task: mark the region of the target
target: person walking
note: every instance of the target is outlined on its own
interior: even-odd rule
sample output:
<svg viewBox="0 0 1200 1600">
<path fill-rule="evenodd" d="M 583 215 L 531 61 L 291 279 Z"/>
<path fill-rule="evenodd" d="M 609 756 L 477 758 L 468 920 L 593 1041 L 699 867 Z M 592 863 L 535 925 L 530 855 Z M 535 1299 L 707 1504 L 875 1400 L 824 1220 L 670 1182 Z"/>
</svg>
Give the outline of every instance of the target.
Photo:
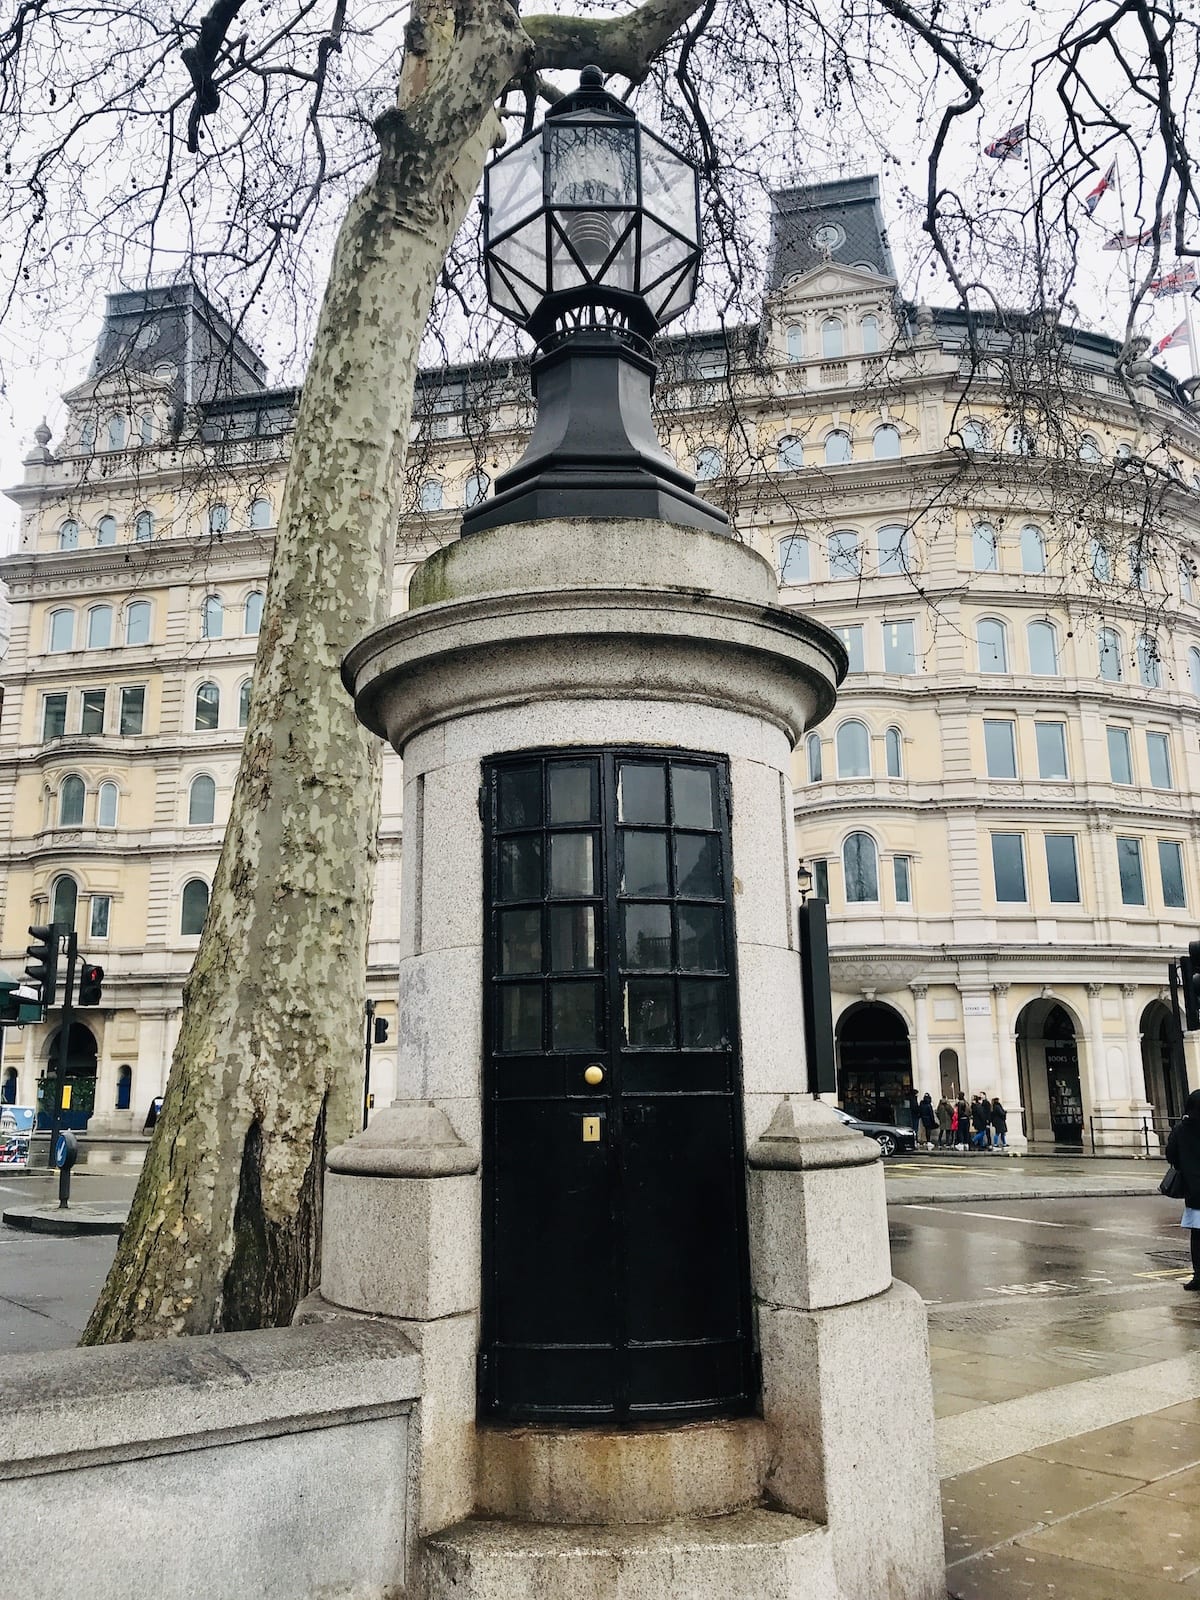
<svg viewBox="0 0 1200 1600">
<path fill-rule="evenodd" d="M 993 1098 L 990 1110 L 990 1122 L 994 1133 L 993 1146 L 993 1151 L 1000 1149 L 1007 1149 L 1007 1113 L 998 1096 Z"/>
<path fill-rule="evenodd" d="M 969 1149 L 970 1133 L 970 1123 L 966 1098 L 960 1093 L 956 1106 L 955 1148 Z"/>
<path fill-rule="evenodd" d="M 918 1131 L 917 1136 L 919 1146 L 926 1149 L 931 1145 L 933 1132 L 937 1126 L 937 1119 L 934 1110 L 930 1093 L 926 1092 L 920 1100 L 917 1110 Z"/>
<path fill-rule="evenodd" d="M 953 1144 L 952 1132 L 954 1117 L 954 1108 L 948 1098 L 943 1094 L 936 1109 L 938 1128 L 937 1145 L 943 1148 Z"/>
<path fill-rule="evenodd" d="M 986 1098 L 978 1094 L 973 1097 L 970 1115 L 972 1131 L 971 1148 L 982 1151 L 988 1147 L 988 1114 Z"/>
<path fill-rule="evenodd" d="M 1183 1287 L 1190 1291 L 1200 1291 L 1200 1090 L 1195 1090 L 1187 1098 L 1184 1117 L 1171 1132 L 1166 1145 L 1166 1158 L 1182 1177 L 1184 1191 L 1184 1207 L 1180 1226 L 1190 1230 L 1190 1250 L 1192 1277 Z"/>
</svg>

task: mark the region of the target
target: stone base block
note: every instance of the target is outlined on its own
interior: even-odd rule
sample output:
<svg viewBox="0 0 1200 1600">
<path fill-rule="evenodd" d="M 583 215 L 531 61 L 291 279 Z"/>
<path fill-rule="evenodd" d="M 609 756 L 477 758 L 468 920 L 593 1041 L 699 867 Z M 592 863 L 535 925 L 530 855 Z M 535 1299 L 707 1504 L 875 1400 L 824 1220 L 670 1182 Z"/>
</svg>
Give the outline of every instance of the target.
<svg viewBox="0 0 1200 1600">
<path fill-rule="evenodd" d="M 480 1515 L 551 1524 L 640 1524 L 727 1513 L 760 1503 L 768 1445 L 767 1427 L 759 1418 L 747 1418 L 680 1426 L 656 1426 L 624 1430 L 481 1427 L 477 1433 L 478 1467 L 476 1510 Z"/>
<path fill-rule="evenodd" d="M 839 1600 L 827 1529 L 779 1512 L 750 1510 L 723 1517 L 631 1527 L 550 1527 L 473 1519 L 424 1541 L 425 1600 L 636 1600 Z M 871 1524 L 866 1520 L 860 1534 L 866 1539 Z M 885 1589 L 872 1598 L 883 1600 Z"/>
<path fill-rule="evenodd" d="M 772 1437 L 772 1465 L 766 1481 L 767 1495 L 787 1512 L 829 1524 L 840 1596 L 851 1600 L 945 1600 L 945 1570 L 925 1308 L 916 1292 L 895 1282 L 885 1295 L 849 1305 L 809 1311 L 759 1305 L 759 1324 L 763 1368 L 764 1416 Z"/>
</svg>

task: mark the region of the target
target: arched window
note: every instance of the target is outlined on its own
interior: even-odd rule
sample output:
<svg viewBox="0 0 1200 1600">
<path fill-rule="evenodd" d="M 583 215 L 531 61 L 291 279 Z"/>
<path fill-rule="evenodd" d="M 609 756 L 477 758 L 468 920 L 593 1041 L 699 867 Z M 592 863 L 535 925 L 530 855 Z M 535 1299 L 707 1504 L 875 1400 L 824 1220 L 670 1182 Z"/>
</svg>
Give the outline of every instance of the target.
<svg viewBox="0 0 1200 1600">
<path fill-rule="evenodd" d="M 74 627 L 75 615 L 73 610 L 64 608 L 51 611 L 49 619 L 49 651 L 60 652 L 72 650 L 74 643 Z"/>
<path fill-rule="evenodd" d="M 1100 627 L 1098 634 L 1099 660 L 1099 674 L 1102 680 L 1119 681 L 1123 678 L 1123 653 L 1121 637 L 1117 630 L 1109 627 Z"/>
<path fill-rule="evenodd" d="M 802 467 L 804 462 L 804 450 L 801 438 L 794 435 L 784 435 L 778 441 L 776 447 L 776 471 L 794 470 Z"/>
<path fill-rule="evenodd" d="M 198 731 L 212 731 L 218 727 L 220 711 L 220 691 L 218 685 L 212 682 L 205 682 L 198 686 L 195 693 L 194 708 L 194 729 Z"/>
<path fill-rule="evenodd" d="M 1139 639 L 1137 649 L 1139 680 L 1144 687 L 1160 688 L 1162 684 L 1161 661 L 1156 641 L 1150 636 L 1143 634 Z"/>
<path fill-rule="evenodd" d="M 443 507 L 443 486 L 440 480 L 434 479 L 428 479 L 421 484 L 419 492 L 419 506 L 422 511 L 427 512 L 440 511 Z"/>
<path fill-rule="evenodd" d="M 112 545 L 116 543 L 117 533 L 117 527 L 116 518 L 109 514 L 100 517 L 97 525 L 96 544 L 100 546 Z"/>
<path fill-rule="evenodd" d="M 998 536 L 996 530 L 988 524 L 979 524 L 973 530 L 973 563 L 975 571 L 984 572 L 993 572 L 998 570 Z"/>
<path fill-rule="evenodd" d="M 840 530 L 830 533 L 828 547 L 829 573 L 831 579 L 850 577 L 858 577 L 861 573 L 861 555 L 858 534 L 852 530 Z"/>
<path fill-rule="evenodd" d="M 245 679 L 240 686 L 238 702 L 238 726 L 242 728 L 248 726 L 251 692 L 251 679 Z"/>
<path fill-rule="evenodd" d="M 1193 647 L 1188 651 L 1189 679 L 1192 692 L 1200 698 L 1200 649 Z"/>
<path fill-rule="evenodd" d="M 117 824 L 119 793 L 117 784 L 109 780 L 100 785 L 97 794 L 97 828 L 115 828 Z"/>
<path fill-rule="evenodd" d="M 992 435 L 989 425 L 979 419 L 969 419 L 960 427 L 959 434 L 963 447 L 970 451 L 985 451 L 991 449 Z"/>
<path fill-rule="evenodd" d="M 211 776 L 200 774 L 193 779 L 189 788 L 188 821 L 189 825 L 210 825 L 214 822 L 215 808 L 215 782 Z"/>
<path fill-rule="evenodd" d="M 122 1064 L 119 1070 L 117 1079 L 115 1109 L 120 1110 L 129 1110 L 131 1103 L 132 1081 L 132 1070 L 130 1064 Z"/>
<path fill-rule="evenodd" d="M 1007 430 L 1005 441 L 1005 447 L 1008 452 L 1020 456 L 1030 456 L 1035 453 L 1036 443 L 1034 435 L 1030 429 L 1023 424 L 1015 424 Z"/>
<path fill-rule="evenodd" d="M 1045 541 L 1040 529 L 1032 525 L 1027 525 L 1022 528 L 1020 540 L 1022 567 L 1023 572 L 1031 574 L 1041 574 L 1046 572 L 1046 550 Z"/>
<path fill-rule="evenodd" d="M 893 726 L 886 729 L 885 740 L 886 764 L 887 775 L 892 778 L 900 778 L 903 774 L 902 760 L 903 756 L 903 735 L 898 727 Z"/>
<path fill-rule="evenodd" d="M 272 506 L 270 501 L 264 497 L 257 497 L 249 505 L 249 526 L 253 529 L 262 529 L 270 527 L 272 522 Z"/>
<path fill-rule="evenodd" d="M 222 504 L 217 504 L 209 507 L 207 517 L 207 528 L 210 535 L 221 535 L 227 530 L 229 517 L 228 508 Z"/>
<path fill-rule="evenodd" d="M 108 605 L 98 605 L 89 609 L 87 624 L 87 648 L 92 649 L 101 649 L 109 647 L 112 641 L 113 608 Z"/>
<path fill-rule="evenodd" d="M 1081 462 L 1092 463 L 1100 462 L 1102 458 L 1101 448 L 1097 439 L 1092 434 L 1084 434 L 1080 439 L 1077 449 L 1077 457 Z"/>
<path fill-rule="evenodd" d="M 243 622 L 243 632 L 248 635 L 257 635 L 261 627 L 264 603 L 264 594 L 260 591 L 252 591 L 246 598 L 244 605 Z"/>
<path fill-rule="evenodd" d="M 1190 602 L 1194 599 L 1193 582 L 1195 575 L 1195 569 L 1192 559 L 1185 555 L 1179 559 L 1179 581 L 1180 597 L 1182 601 Z"/>
<path fill-rule="evenodd" d="M 489 474 L 481 471 L 470 475 L 465 479 L 463 503 L 465 508 L 470 508 L 478 505 L 486 499 L 490 483 Z"/>
<path fill-rule="evenodd" d="M 702 447 L 696 454 L 695 463 L 696 477 L 699 482 L 710 481 L 720 476 L 724 468 L 724 459 L 721 451 L 714 447 Z"/>
<path fill-rule="evenodd" d="M 219 596 L 209 596 L 204 600 L 202 608 L 202 638 L 213 640 L 221 638 L 223 633 L 223 605 Z"/>
<path fill-rule="evenodd" d="M 854 832 L 845 839 L 842 853 L 846 903 L 871 903 L 879 900 L 878 861 L 874 839 L 866 832 Z"/>
<path fill-rule="evenodd" d="M 786 341 L 787 357 L 789 362 L 798 362 L 804 359 L 804 335 L 802 325 L 793 325 L 788 327 L 786 334 Z"/>
<path fill-rule="evenodd" d="M 201 879 L 191 879 L 184 885 L 181 898 L 181 911 L 180 934 L 187 937 L 197 936 L 202 932 L 209 905 L 209 886 Z"/>
<path fill-rule="evenodd" d="M 135 517 L 135 542 L 152 542 L 154 529 L 154 518 L 152 513 L 148 511 L 142 511 Z"/>
<path fill-rule="evenodd" d="M 80 434 L 80 450 L 86 453 L 90 453 L 95 449 L 96 435 L 96 421 L 92 418 L 88 418 L 82 424 Z"/>
<path fill-rule="evenodd" d="M 151 605 L 149 601 L 139 600 L 130 603 L 126 609 L 125 622 L 125 645 L 137 645 L 149 643 L 151 626 Z"/>
<path fill-rule="evenodd" d="M 1027 640 L 1029 655 L 1030 671 L 1033 675 L 1057 676 L 1059 671 L 1056 629 L 1050 621 L 1036 620 L 1027 625 Z"/>
<path fill-rule="evenodd" d="M 1105 582 L 1110 581 L 1112 574 L 1112 565 L 1110 556 L 1103 542 L 1094 537 L 1090 542 L 1090 562 L 1093 575 L 1098 581 Z"/>
<path fill-rule="evenodd" d="M 838 779 L 871 777 L 870 737 L 866 725 L 856 720 L 851 720 L 841 724 L 837 731 L 835 742 Z"/>
<path fill-rule="evenodd" d="M 977 621 L 976 632 L 979 660 L 979 669 L 982 674 L 995 674 L 1008 672 L 1007 633 L 1005 624 L 997 618 L 984 618 Z"/>
<path fill-rule="evenodd" d="M 108 419 L 106 425 L 106 448 L 111 451 L 121 450 L 125 447 L 127 430 L 124 416 L 113 416 Z"/>
<path fill-rule="evenodd" d="M 73 519 L 68 519 L 60 525 L 58 540 L 58 546 L 60 550 L 74 550 L 78 548 L 79 542 L 79 526 L 77 521 Z"/>
<path fill-rule="evenodd" d="M 1145 591 L 1149 586 L 1148 563 L 1147 549 L 1144 542 L 1140 539 L 1130 544 L 1128 551 L 1131 584 L 1137 588 Z"/>
<path fill-rule="evenodd" d="M 822 321 L 821 330 L 822 357 L 827 360 L 843 358 L 844 354 L 844 327 L 840 318 L 830 317 Z"/>
<path fill-rule="evenodd" d="M 913 570 L 910 530 L 902 524 L 882 526 L 878 531 L 878 574 L 883 575 L 907 574 Z"/>
<path fill-rule="evenodd" d="M 880 327 L 878 318 L 873 315 L 868 315 L 861 318 L 860 327 L 863 353 L 875 353 L 879 351 L 880 337 Z"/>
<path fill-rule="evenodd" d="M 814 784 L 823 780 L 822 744 L 819 734 L 813 733 L 808 736 L 806 743 L 806 750 L 809 781 Z"/>
<path fill-rule="evenodd" d="M 63 780 L 59 793 L 59 803 L 58 826 L 63 827 L 79 828 L 83 823 L 85 796 L 86 792 L 83 780 L 76 775 L 70 775 Z"/>
<path fill-rule="evenodd" d="M 143 447 L 148 447 L 154 443 L 154 423 L 152 415 L 144 412 L 139 419 L 139 427 L 140 441 Z"/>
<path fill-rule="evenodd" d="M 851 460 L 851 442 L 848 434 L 841 430 L 834 430 L 826 437 L 824 449 L 824 458 L 826 466 L 833 465 L 848 464 Z"/>
<path fill-rule="evenodd" d="M 64 875 L 56 879 L 53 885 L 51 896 L 51 922 L 64 923 L 73 928 L 75 923 L 78 897 L 78 885 L 72 877 Z"/>
<path fill-rule="evenodd" d="M 781 584 L 791 584 L 809 581 L 811 577 L 809 540 L 804 535 L 795 534 L 787 536 L 780 541 L 778 548 L 778 565 Z"/>
<path fill-rule="evenodd" d="M 887 424 L 877 428 L 874 433 L 874 459 L 879 460 L 899 458 L 901 453 L 901 442 L 899 429 L 893 425 Z"/>
</svg>

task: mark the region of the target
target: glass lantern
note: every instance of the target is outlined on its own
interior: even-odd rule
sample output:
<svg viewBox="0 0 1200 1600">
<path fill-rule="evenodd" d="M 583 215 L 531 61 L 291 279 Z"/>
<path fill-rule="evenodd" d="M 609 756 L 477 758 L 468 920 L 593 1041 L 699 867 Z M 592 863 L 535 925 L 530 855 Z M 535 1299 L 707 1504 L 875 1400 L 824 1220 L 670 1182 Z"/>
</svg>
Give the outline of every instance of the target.
<svg viewBox="0 0 1200 1600">
<path fill-rule="evenodd" d="M 643 129 L 630 109 L 603 89 L 600 71 L 592 66 L 583 71 L 579 90 L 555 104 L 540 127 L 488 166 L 485 182 L 485 259 L 489 302 L 542 342 L 555 333 L 586 326 L 625 327 L 647 339 L 693 302 L 700 255 L 698 179 L 693 166 L 667 143 Z"/>
</svg>

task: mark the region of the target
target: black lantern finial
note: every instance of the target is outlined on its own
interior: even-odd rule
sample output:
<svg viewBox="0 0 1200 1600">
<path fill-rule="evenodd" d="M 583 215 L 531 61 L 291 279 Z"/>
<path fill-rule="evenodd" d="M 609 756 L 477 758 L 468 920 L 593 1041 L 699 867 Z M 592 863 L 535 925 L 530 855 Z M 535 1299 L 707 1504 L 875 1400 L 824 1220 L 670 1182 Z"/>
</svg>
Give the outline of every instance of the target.
<svg viewBox="0 0 1200 1600">
<path fill-rule="evenodd" d="M 697 172 L 683 155 L 641 126 L 631 109 L 607 91 L 599 67 L 587 66 L 577 88 L 552 106 L 541 127 L 496 158 L 485 172 L 484 256 L 490 305 L 525 328 L 539 346 L 531 371 L 539 411 L 528 449 L 516 466 L 496 480 L 496 494 L 464 515 L 463 533 L 520 520 L 572 516 L 619 516 L 665 520 L 728 534 L 727 516 L 695 495 L 695 482 L 661 450 L 651 421 L 650 401 L 657 370 L 650 343 L 661 327 L 693 304 L 700 258 Z"/>
</svg>

